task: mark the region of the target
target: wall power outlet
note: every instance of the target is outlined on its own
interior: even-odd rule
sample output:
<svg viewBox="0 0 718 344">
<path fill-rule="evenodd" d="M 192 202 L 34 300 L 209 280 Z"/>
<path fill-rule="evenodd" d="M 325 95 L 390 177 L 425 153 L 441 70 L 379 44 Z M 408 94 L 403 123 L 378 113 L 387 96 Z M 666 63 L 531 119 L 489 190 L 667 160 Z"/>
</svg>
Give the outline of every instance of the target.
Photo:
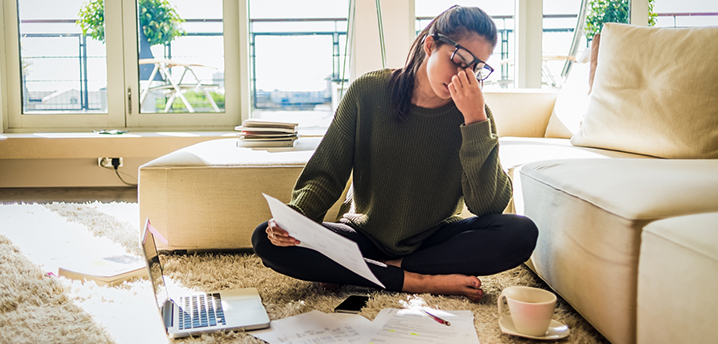
<svg viewBox="0 0 718 344">
<path fill-rule="evenodd" d="M 110 157 L 99 157 L 98 160 L 98 166 L 100 167 L 114 169 L 114 167 L 112 163 L 115 159 L 119 160 L 119 163 L 118 168 L 123 166 L 123 159 L 120 157 L 116 158 Z"/>
</svg>

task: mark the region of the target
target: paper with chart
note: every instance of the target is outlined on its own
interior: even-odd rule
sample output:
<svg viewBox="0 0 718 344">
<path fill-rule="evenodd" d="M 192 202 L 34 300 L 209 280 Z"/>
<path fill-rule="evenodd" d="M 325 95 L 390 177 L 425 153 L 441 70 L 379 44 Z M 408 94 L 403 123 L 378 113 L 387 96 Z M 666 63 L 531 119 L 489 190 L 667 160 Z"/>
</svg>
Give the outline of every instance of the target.
<svg viewBox="0 0 718 344">
<path fill-rule="evenodd" d="M 362 255 L 356 243 L 318 224 L 294 210 L 275 198 L 265 194 L 263 194 L 267 201 L 274 219 L 279 226 L 285 230 L 293 237 L 300 241 L 300 246 L 318 251 L 341 265 L 383 288 L 384 286 L 371 271 L 364 260 Z"/>
<path fill-rule="evenodd" d="M 384 308 L 373 321 L 373 329 L 362 341 L 366 343 L 379 344 L 403 344 L 424 343 L 429 344 L 433 343 L 440 344 L 448 343 L 465 344 L 480 344 L 474 325 L 473 313 L 467 310 L 457 311 L 446 311 L 431 309 L 426 309 L 433 314 L 450 322 L 450 326 L 444 325 L 437 322 L 417 309 L 394 309 Z"/>
</svg>

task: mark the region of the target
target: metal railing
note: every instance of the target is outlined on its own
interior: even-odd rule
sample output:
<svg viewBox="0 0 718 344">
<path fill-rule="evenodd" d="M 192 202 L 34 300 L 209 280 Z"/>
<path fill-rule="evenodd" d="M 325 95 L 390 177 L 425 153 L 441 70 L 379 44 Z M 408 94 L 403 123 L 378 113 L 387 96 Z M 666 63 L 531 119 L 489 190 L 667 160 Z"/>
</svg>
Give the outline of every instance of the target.
<svg viewBox="0 0 718 344">
<path fill-rule="evenodd" d="M 251 89 L 253 101 L 257 104 L 256 71 L 256 65 L 257 53 L 255 44 L 257 37 L 274 36 L 284 36 L 288 37 L 324 35 L 332 37 L 332 81 L 340 81 L 345 57 L 341 49 L 341 40 L 346 38 L 346 24 L 338 25 L 346 22 L 346 18 L 297 18 L 293 19 L 250 19 L 250 45 Z M 104 58 L 104 56 L 89 56 L 87 50 L 87 37 L 80 33 L 29 33 L 22 34 L 22 38 L 78 38 L 78 56 L 42 56 L 22 57 L 29 61 L 36 59 L 77 59 L 79 66 L 79 75 L 77 79 L 67 80 L 45 80 L 41 79 L 27 80 L 23 77 L 23 92 L 24 104 L 28 104 L 29 99 L 25 91 L 25 82 L 48 82 L 67 81 L 78 82 L 80 100 L 78 105 L 67 103 L 69 110 L 76 110 L 79 104 L 79 110 L 98 110 L 89 97 L 88 84 L 89 77 L 88 60 L 95 58 Z M 283 31 L 279 32 L 267 31 L 260 32 L 253 30 L 254 24 L 259 23 L 275 23 L 277 22 L 334 22 L 334 30 L 320 31 Z M 498 54 L 502 61 L 510 59 L 510 50 L 509 37 L 514 31 L 506 26 L 506 21 L 514 18 L 510 15 L 500 15 L 491 17 L 502 24 L 499 30 L 500 46 Z M 701 13 L 658 13 L 658 17 L 672 17 L 675 28 L 679 17 L 718 17 L 718 13 L 710 12 Z M 21 24 L 60 24 L 75 23 L 75 19 L 57 19 L 47 20 L 25 19 L 20 21 Z M 188 32 L 185 36 L 222 36 L 223 32 Z M 505 81 L 509 79 L 509 68 L 507 64 L 501 64 L 500 80 Z M 576 14 L 556 14 L 554 15 L 544 15 L 544 19 L 575 18 Z M 546 28 L 543 32 L 573 32 L 574 28 Z M 187 19 L 186 22 L 217 22 L 222 23 L 222 19 Z M 172 43 L 165 45 L 164 58 L 172 58 Z M 428 21 L 434 18 L 428 17 L 416 17 L 417 22 Z"/>
</svg>

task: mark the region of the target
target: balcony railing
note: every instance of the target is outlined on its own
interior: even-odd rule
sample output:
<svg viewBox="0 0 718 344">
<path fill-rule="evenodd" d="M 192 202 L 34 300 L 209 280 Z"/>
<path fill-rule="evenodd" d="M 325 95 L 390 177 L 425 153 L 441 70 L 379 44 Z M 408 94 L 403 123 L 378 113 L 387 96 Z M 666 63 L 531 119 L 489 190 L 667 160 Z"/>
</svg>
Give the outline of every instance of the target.
<svg viewBox="0 0 718 344">
<path fill-rule="evenodd" d="M 252 74 L 250 78 L 252 98 L 256 107 L 268 106 L 266 102 L 279 102 L 279 106 L 285 106 L 281 100 L 272 99 L 271 93 L 257 89 L 256 60 L 261 54 L 256 48 L 256 38 L 272 36 L 294 37 L 303 36 L 332 36 L 332 72 L 329 80 L 336 83 L 342 79 L 345 57 L 340 46 L 346 38 L 346 18 L 301 18 L 299 19 L 250 19 L 250 66 Z M 87 37 L 80 33 L 33 33 L 23 34 L 22 38 L 70 38 L 77 39 L 77 56 L 27 56 L 22 59 L 30 62 L 34 59 L 76 59 L 80 67 L 78 78 L 70 80 L 55 80 L 48 78 L 26 80 L 23 76 L 23 83 L 46 83 L 62 81 L 77 82 L 79 99 L 75 101 L 73 95 L 67 96 L 69 100 L 55 99 L 51 111 L 66 110 L 93 111 L 101 109 L 103 95 L 91 93 L 88 89 L 88 82 L 90 74 L 88 70 L 88 60 L 105 57 L 87 55 Z M 281 22 L 306 23 L 330 22 L 334 25 L 332 30 L 319 31 L 253 30 L 256 25 L 275 24 Z M 500 47 L 495 54 L 502 62 L 510 59 L 511 51 L 509 41 L 513 30 L 505 25 L 508 20 L 512 20 L 514 16 L 492 16 L 499 26 Z M 681 18 L 692 17 L 718 17 L 718 13 L 659 13 L 658 18 L 672 18 L 674 27 L 679 27 L 678 22 Z M 284 98 L 299 99 L 298 102 L 309 102 L 328 101 L 326 91 L 323 98 L 318 94 L 284 94 Z M 19 22 L 23 24 L 60 24 L 75 23 L 75 19 L 64 19 L 44 20 L 26 19 Z M 499 84 L 510 81 L 510 70 L 508 64 L 501 63 Z M 23 91 L 23 104 L 33 106 L 44 101 Z M 221 36 L 223 32 L 187 32 L 186 36 Z M 544 19 L 569 19 L 576 18 L 575 14 L 544 15 Z M 546 28 L 543 32 L 573 32 L 574 27 L 561 27 L 559 28 Z M 187 19 L 186 22 L 222 22 L 222 19 Z M 164 50 L 165 58 L 172 58 L 172 43 L 166 45 Z M 417 22 L 422 27 L 433 18 L 427 17 L 417 17 Z M 46 97 L 50 93 L 44 92 L 40 98 Z"/>
</svg>

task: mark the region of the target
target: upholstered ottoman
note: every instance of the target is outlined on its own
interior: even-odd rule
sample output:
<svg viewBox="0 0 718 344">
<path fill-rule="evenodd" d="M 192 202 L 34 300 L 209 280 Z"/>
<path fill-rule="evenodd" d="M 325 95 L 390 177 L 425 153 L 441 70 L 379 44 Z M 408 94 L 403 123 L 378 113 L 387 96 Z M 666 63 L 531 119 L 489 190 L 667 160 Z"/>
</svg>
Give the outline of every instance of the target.
<svg viewBox="0 0 718 344">
<path fill-rule="evenodd" d="M 611 342 L 617 344 L 636 343 L 636 313 L 637 283 L 642 230 L 648 223 L 670 217 L 718 210 L 718 160 L 636 159 L 573 159 L 569 160 L 551 160 L 524 165 L 518 174 L 520 186 L 513 196 L 522 198 L 522 202 L 517 201 L 517 213 L 523 214 L 534 220 L 539 229 L 539 239 L 529 264 L 546 283 L 565 299 Z M 663 295 L 651 301 L 660 303 L 680 292 L 680 282 L 673 280 L 673 293 Z"/>
<path fill-rule="evenodd" d="M 299 138 L 293 148 L 256 148 L 238 147 L 236 138 L 202 142 L 176 151 L 146 163 L 139 168 L 139 193 L 140 223 L 144 226 L 144 219 L 149 218 L 154 227 L 168 240 L 168 244 L 157 242 L 159 250 L 221 250 L 251 248 L 251 235 L 256 226 L 272 217 L 262 192 L 285 202 L 289 201 L 294 184 L 306 163 L 312 155 L 321 138 Z M 333 221 L 338 210 L 339 201 L 328 213 L 326 219 Z"/>
<path fill-rule="evenodd" d="M 718 230 L 718 213 L 706 213 L 671 218 L 654 222 L 645 227 L 642 237 L 638 276 L 638 343 L 644 344 L 663 343 L 712 343 L 718 339 L 718 328 L 716 324 L 718 317 Z"/>
</svg>

